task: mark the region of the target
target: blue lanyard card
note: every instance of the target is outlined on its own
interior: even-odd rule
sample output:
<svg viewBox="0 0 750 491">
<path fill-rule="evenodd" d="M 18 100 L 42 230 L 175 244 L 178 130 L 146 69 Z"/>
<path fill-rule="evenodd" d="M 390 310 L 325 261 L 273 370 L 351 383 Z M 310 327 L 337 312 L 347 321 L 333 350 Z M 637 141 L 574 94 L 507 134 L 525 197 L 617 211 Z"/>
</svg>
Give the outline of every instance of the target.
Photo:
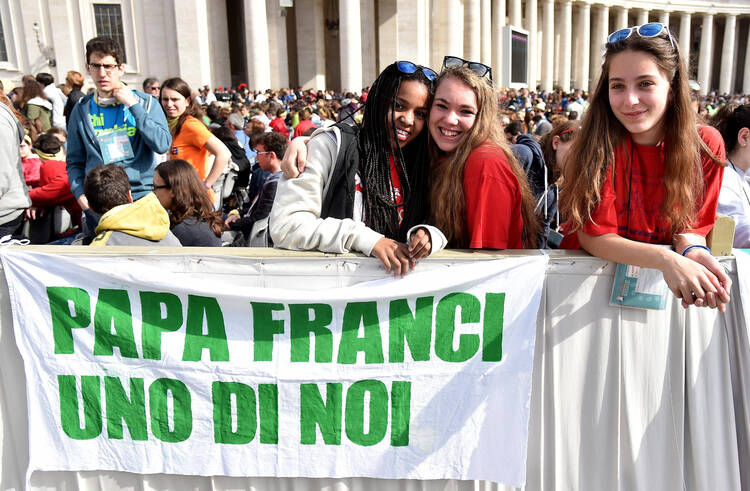
<svg viewBox="0 0 750 491">
<path fill-rule="evenodd" d="M 105 132 L 97 136 L 102 154 L 104 163 L 114 163 L 130 159 L 132 159 L 134 155 L 130 140 L 128 136 L 126 127 Z"/>
</svg>

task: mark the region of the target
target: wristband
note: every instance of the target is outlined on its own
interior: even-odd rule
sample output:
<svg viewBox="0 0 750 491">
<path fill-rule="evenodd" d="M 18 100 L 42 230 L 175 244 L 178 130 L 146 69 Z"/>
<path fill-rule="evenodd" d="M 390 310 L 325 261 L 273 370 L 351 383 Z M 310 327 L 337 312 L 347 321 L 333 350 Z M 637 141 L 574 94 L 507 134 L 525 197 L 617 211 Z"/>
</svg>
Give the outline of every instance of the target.
<svg viewBox="0 0 750 491">
<path fill-rule="evenodd" d="M 703 245 L 690 245 L 692 246 L 688 246 L 682 253 L 682 256 L 686 256 L 687 252 L 694 248 L 698 248 L 705 249 L 710 255 L 711 251 L 707 246 Z"/>
<path fill-rule="evenodd" d="M 211 189 L 211 186 L 208 185 L 206 181 L 203 181 L 204 188 L 207 189 Z"/>
</svg>

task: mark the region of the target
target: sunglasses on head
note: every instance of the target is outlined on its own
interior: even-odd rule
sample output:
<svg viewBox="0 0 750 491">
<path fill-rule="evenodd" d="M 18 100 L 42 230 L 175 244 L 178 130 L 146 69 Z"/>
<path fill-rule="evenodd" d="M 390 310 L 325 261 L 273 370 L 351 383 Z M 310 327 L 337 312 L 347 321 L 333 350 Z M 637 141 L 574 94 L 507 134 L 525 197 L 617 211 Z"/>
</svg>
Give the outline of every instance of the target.
<svg viewBox="0 0 750 491">
<path fill-rule="evenodd" d="M 625 40 L 634 32 L 643 38 L 650 38 L 659 36 L 662 32 L 666 30 L 670 43 L 673 49 L 675 48 L 675 44 L 668 26 L 662 23 L 652 22 L 640 26 L 636 26 L 620 29 L 610 34 L 607 39 L 609 43 L 616 43 Z"/>
<path fill-rule="evenodd" d="M 444 69 L 457 68 L 465 66 L 480 78 L 486 75 L 492 85 L 492 80 L 491 67 L 478 62 L 471 62 L 455 56 L 445 56 L 443 62 L 442 68 Z"/>
<path fill-rule="evenodd" d="M 417 65 L 409 61 L 397 61 L 396 65 L 399 71 L 406 74 L 412 74 L 419 70 L 421 71 L 428 80 L 432 82 L 437 78 L 437 73 L 433 70 L 428 67 Z"/>
</svg>

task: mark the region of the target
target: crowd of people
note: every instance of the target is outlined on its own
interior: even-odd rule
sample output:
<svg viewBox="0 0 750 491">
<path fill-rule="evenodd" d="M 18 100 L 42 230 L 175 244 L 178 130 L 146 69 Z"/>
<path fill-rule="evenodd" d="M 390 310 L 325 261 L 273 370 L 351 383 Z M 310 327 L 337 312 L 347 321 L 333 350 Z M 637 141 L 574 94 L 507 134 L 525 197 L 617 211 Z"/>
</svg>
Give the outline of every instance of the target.
<svg viewBox="0 0 750 491">
<path fill-rule="evenodd" d="M 404 276 L 422 258 L 446 247 L 470 249 L 581 248 L 594 255 L 621 263 L 659 269 L 672 292 L 683 304 L 725 309 L 732 283 L 705 243 L 719 210 L 736 221 L 735 247 L 750 247 L 750 104 L 746 96 L 701 96 L 688 80 L 685 62 L 667 25 L 651 23 L 616 31 L 608 37 L 601 75 L 593 92 L 533 91 L 494 88 L 490 66 L 447 55 L 440 72 L 408 61 L 392 62 L 361 94 L 310 90 L 249 91 L 246 86 L 193 89 L 181 78 L 145 79 L 142 92 L 123 84 L 122 51 L 112 39 L 97 36 L 86 44 L 87 69 L 95 87 L 84 95 L 84 75 L 71 70 L 60 88 L 48 73 L 24 76 L 22 86 L 0 92 L 1 154 L 0 234 L 35 242 L 104 245 L 263 246 L 342 253 L 355 250 L 380 259 L 387 271 Z M 71 218 L 69 226 L 60 224 L 62 209 Z"/>
</svg>

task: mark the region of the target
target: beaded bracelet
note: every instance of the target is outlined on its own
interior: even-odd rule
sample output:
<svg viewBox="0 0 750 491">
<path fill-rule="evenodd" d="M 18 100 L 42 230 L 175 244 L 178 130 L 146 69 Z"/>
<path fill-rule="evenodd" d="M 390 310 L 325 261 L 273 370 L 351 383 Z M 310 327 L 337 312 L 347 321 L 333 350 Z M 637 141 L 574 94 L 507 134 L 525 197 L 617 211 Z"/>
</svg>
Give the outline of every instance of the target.
<svg viewBox="0 0 750 491">
<path fill-rule="evenodd" d="M 686 253 L 692 249 L 695 248 L 699 248 L 704 249 L 709 252 L 710 255 L 711 251 L 707 246 L 703 245 L 690 245 L 692 246 L 688 246 L 682 253 L 682 256 L 686 256 Z"/>
</svg>

